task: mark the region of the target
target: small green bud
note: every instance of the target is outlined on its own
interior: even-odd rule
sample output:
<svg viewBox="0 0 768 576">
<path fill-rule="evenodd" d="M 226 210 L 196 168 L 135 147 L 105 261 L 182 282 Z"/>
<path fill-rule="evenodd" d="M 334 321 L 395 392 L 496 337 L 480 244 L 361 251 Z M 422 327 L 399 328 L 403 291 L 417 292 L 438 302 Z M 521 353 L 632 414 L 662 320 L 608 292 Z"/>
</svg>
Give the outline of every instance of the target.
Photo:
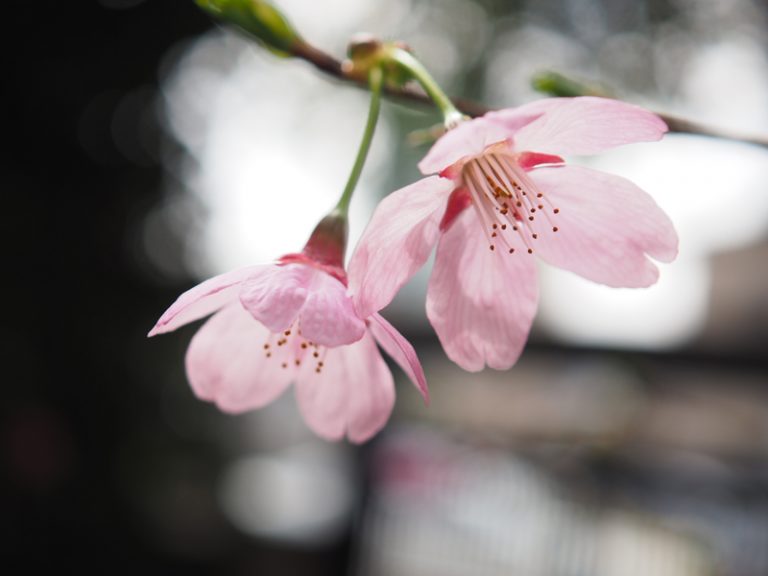
<svg viewBox="0 0 768 576">
<path fill-rule="evenodd" d="M 347 75 L 361 79 L 367 78 L 373 68 L 380 68 L 384 73 L 384 81 L 386 85 L 395 88 L 400 88 L 411 79 L 410 73 L 397 62 L 397 52 L 410 52 L 410 48 L 402 42 L 383 42 L 377 38 L 367 33 L 359 33 L 352 37 L 348 45 L 347 52 L 348 57 L 342 65 L 344 71 Z"/>
<path fill-rule="evenodd" d="M 298 44 L 302 41 L 300 36 L 287 19 L 275 6 L 265 0 L 195 0 L 199 7 L 218 19 L 235 26 L 259 41 L 267 48 L 280 55 L 291 55 Z"/>
<path fill-rule="evenodd" d="M 537 91 L 551 96 L 562 97 L 593 96 L 612 97 L 611 91 L 602 86 L 592 83 L 587 83 L 575 80 L 553 71 L 546 71 L 536 74 L 531 81 L 532 87 Z"/>
</svg>

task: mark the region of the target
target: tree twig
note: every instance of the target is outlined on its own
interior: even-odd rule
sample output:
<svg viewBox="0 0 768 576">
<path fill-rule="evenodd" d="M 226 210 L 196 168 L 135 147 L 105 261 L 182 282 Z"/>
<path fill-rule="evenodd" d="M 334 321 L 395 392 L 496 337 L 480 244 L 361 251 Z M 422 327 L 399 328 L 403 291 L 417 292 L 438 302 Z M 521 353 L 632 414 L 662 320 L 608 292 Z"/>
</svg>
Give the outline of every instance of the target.
<svg viewBox="0 0 768 576">
<path fill-rule="evenodd" d="M 292 56 L 305 61 L 318 70 L 341 81 L 353 83 L 365 89 L 367 85 L 365 78 L 358 77 L 353 73 L 346 71 L 341 61 L 301 39 L 292 52 Z M 682 133 L 741 142 L 768 148 L 768 137 L 755 135 L 745 135 L 728 132 L 671 115 L 655 112 L 658 116 L 664 120 L 672 133 Z M 424 92 L 417 87 L 408 86 L 401 88 L 386 86 L 384 92 L 387 96 L 397 99 L 431 106 L 431 101 Z M 481 116 L 492 109 L 473 101 L 458 98 L 452 100 L 457 108 L 463 113 L 471 117 Z"/>
</svg>

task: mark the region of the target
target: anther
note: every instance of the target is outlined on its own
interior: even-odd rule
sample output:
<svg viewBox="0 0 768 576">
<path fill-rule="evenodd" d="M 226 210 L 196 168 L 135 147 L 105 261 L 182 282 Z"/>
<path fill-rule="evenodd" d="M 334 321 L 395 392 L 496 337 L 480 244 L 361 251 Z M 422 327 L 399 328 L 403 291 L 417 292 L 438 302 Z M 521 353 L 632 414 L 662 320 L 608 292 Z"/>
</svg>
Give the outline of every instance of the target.
<svg viewBox="0 0 768 576">
<path fill-rule="evenodd" d="M 501 228 L 502 230 L 506 230 L 507 226 L 506 224 L 502 224 Z"/>
<path fill-rule="evenodd" d="M 494 223 L 492 226 L 492 227 L 494 230 L 498 228 L 498 224 Z"/>
<path fill-rule="evenodd" d="M 269 349 L 270 347 L 271 346 L 267 343 L 265 344 L 263 345 L 265 346 L 263 346 L 265 350 Z"/>
<path fill-rule="evenodd" d="M 552 230 L 554 231 L 552 232 L 556 232 L 560 229 L 559 228 L 555 226 Z"/>
<path fill-rule="evenodd" d="M 556 208 L 552 211 L 556 214 L 558 214 L 560 212 L 559 208 Z"/>
<path fill-rule="evenodd" d="M 542 198 L 543 196 L 543 194 L 541 193 L 537 193 L 537 198 Z"/>
<path fill-rule="evenodd" d="M 528 254 L 532 254 L 533 252 L 534 251 L 530 248 L 527 250 Z"/>
<path fill-rule="evenodd" d="M 269 358 L 273 355 L 272 354 L 271 352 L 267 352 L 266 355 L 267 358 Z"/>
<path fill-rule="evenodd" d="M 300 365 L 300 360 L 298 359 L 295 360 L 295 365 L 298 366 Z"/>
<path fill-rule="evenodd" d="M 491 251 L 494 251 L 495 250 L 495 246 L 491 244 L 489 247 Z"/>
<path fill-rule="evenodd" d="M 316 351 L 314 352 L 313 353 L 313 357 L 317 358 L 319 357 L 319 353 Z"/>
<path fill-rule="evenodd" d="M 493 232 L 491 236 L 492 237 L 497 237 L 497 233 L 495 232 Z"/>
<path fill-rule="evenodd" d="M 285 362 L 282 363 L 282 368 L 284 368 L 284 369 L 288 367 L 288 364 Z"/>
<path fill-rule="evenodd" d="M 289 336 L 291 335 L 291 331 L 290 330 L 286 330 L 284 333 L 285 336 Z"/>
<path fill-rule="evenodd" d="M 511 254 L 515 252 L 515 249 L 514 248 L 510 248 L 509 251 L 510 255 Z"/>
<path fill-rule="evenodd" d="M 532 237 L 533 239 L 537 239 L 538 238 L 538 234 L 534 233 L 533 232 Z"/>
<path fill-rule="evenodd" d="M 534 216 L 530 216 L 528 217 L 529 221 L 534 221 L 535 217 L 534 219 Z"/>
<path fill-rule="evenodd" d="M 301 345 L 302 350 L 303 349 L 306 349 L 308 346 L 309 345 L 305 342 L 304 341 Z"/>
</svg>

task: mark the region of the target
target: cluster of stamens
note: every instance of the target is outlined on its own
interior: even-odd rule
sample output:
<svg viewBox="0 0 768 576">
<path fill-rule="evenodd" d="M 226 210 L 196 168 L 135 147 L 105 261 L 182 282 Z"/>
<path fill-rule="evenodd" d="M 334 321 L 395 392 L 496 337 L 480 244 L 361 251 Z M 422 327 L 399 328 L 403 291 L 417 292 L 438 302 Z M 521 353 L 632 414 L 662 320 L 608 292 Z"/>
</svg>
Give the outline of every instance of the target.
<svg viewBox="0 0 768 576">
<path fill-rule="evenodd" d="M 537 216 L 546 221 L 552 232 L 558 232 L 559 228 L 554 223 L 551 216 L 560 213 L 536 186 L 513 157 L 502 152 L 487 152 L 467 162 L 462 169 L 462 177 L 480 217 L 484 231 L 488 237 L 490 250 L 495 252 L 497 242 L 501 241 L 510 255 L 516 252 L 509 234 L 515 234 L 521 239 L 529 254 L 533 253 L 533 244 L 542 232 L 536 220 Z"/>
<path fill-rule="evenodd" d="M 293 327 L 280 333 L 276 334 L 271 334 L 266 343 L 264 343 L 263 348 L 266 358 L 272 358 L 275 348 L 280 348 L 291 345 L 294 352 L 293 364 L 298 367 L 309 358 L 311 362 L 315 362 L 315 367 L 314 371 L 318 374 L 322 372 L 327 349 L 313 342 L 303 338 L 299 328 L 296 332 L 296 337 L 300 339 L 298 345 L 290 339 L 293 333 Z M 284 361 L 280 364 L 283 369 L 287 369 L 290 365 L 288 361 Z M 282 353 L 281 357 L 286 357 Z M 276 339 L 275 343 L 272 339 Z"/>
</svg>

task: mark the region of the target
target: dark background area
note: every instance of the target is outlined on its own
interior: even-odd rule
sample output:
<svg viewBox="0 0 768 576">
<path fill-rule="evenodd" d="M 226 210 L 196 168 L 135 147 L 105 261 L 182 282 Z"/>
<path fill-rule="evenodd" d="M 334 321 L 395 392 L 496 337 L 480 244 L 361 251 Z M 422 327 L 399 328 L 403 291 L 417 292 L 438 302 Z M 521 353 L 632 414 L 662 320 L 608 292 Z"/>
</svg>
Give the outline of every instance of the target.
<svg viewBox="0 0 768 576">
<path fill-rule="evenodd" d="M 157 314 L 183 286 L 161 286 L 141 269 L 130 243 L 130 229 L 162 192 L 161 169 L 155 158 L 130 158 L 116 146 L 114 108 L 121 95 L 139 86 L 156 86 L 161 58 L 171 46 L 212 26 L 191 3 L 148 1 L 134 9 L 109 9 L 109 2 L 13 2 L 5 9 L 3 83 L 6 150 L 3 160 L 3 239 L 8 297 L 3 316 L 2 357 L 6 368 L 2 406 L 2 455 L 6 478 L 2 495 L 3 553 L 6 562 L 19 562 L 20 574 L 37 567 L 105 573 L 167 572 L 183 566 L 149 544 L 128 495 L 141 487 L 142 470 L 158 464 L 152 452 L 170 441 L 159 427 L 157 393 L 150 384 L 159 358 L 170 347 L 183 349 L 178 342 L 164 341 L 151 348 L 143 337 Z M 131 441 L 153 435 L 144 454 L 129 454 Z M 157 124 L 149 133 L 160 139 Z M 138 470 L 127 470 L 126 458 Z"/>
<path fill-rule="evenodd" d="M 163 277 L 145 261 L 137 225 L 162 198 L 165 183 L 159 154 L 164 136 L 152 104 L 166 56 L 174 46 L 213 27 L 209 19 L 190 2 L 145 1 L 15 2 L 5 10 L 3 45 L 4 138 L 2 236 L 7 294 L 2 325 L 3 399 L 0 406 L 2 565 L 15 573 L 72 568 L 80 573 L 291 574 L 341 574 L 352 565 L 384 567 L 384 552 L 371 552 L 378 538 L 372 526 L 391 510 L 380 503 L 392 487 L 375 463 L 407 460 L 386 437 L 349 453 L 356 485 L 354 514 L 341 536 L 321 545 L 301 546 L 247 536 L 231 525 L 220 510 L 213 490 L 219 469 L 235 454 L 245 451 L 236 419 L 224 419 L 211 407 L 195 401 L 185 386 L 181 358 L 192 329 L 180 336 L 147 341 L 144 336 L 164 308 L 195 279 Z M 743 345 L 724 349 L 704 341 L 667 353 L 575 349 L 535 337 L 519 375 L 522 387 L 509 398 L 499 395 L 495 373 L 478 383 L 479 396 L 471 396 L 454 370 L 433 367 L 431 381 L 444 381 L 442 396 L 455 399 L 436 406 L 426 427 L 441 431 L 443 440 L 494 452 L 500 459 L 512 454 L 564 484 L 591 507 L 628 507 L 688 520 L 677 525 L 707 537 L 716 573 L 759 576 L 768 559 L 755 553 L 768 544 L 768 457 L 768 422 L 757 420 L 747 436 L 727 433 L 748 407 L 768 405 L 765 322 L 754 322 L 742 331 Z M 639 377 L 645 403 L 632 427 L 617 434 L 585 433 L 577 426 L 560 434 L 508 421 L 492 409 L 501 398 L 525 406 L 527 379 L 534 381 L 535 405 L 558 404 L 559 387 L 548 388 L 539 381 L 555 365 L 561 377 L 594 381 L 592 368 L 618 364 Z M 764 261 L 764 243 L 735 269 L 734 259 L 719 264 L 735 276 Z M 441 354 L 432 336 L 416 334 L 415 344 L 428 358 Z M 739 405 L 734 411 L 722 403 L 726 386 L 733 386 Z M 765 298 L 754 304 L 754 319 L 766 319 Z M 423 415 L 407 405 L 401 420 L 421 420 Z M 755 557 L 737 570 L 740 549 Z"/>
</svg>

